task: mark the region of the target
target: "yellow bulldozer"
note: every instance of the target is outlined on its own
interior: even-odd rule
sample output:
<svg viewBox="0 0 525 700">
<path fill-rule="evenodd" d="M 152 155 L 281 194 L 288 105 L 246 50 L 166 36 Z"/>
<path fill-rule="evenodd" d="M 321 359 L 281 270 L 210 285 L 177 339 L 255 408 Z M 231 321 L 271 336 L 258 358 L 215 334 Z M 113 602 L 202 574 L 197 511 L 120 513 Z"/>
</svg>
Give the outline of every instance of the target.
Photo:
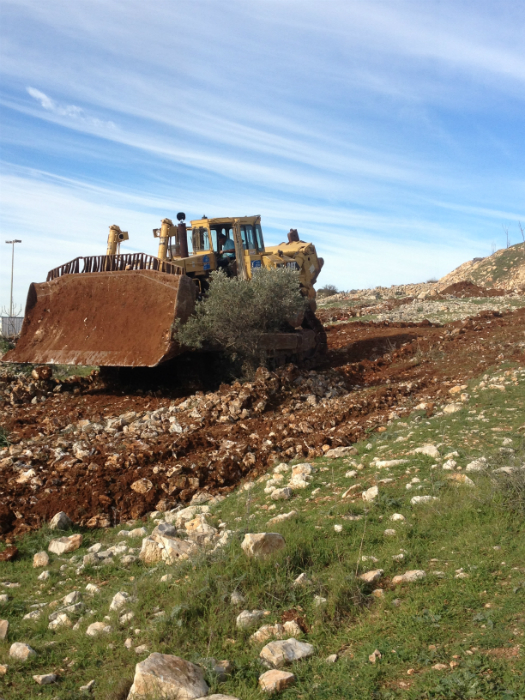
<svg viewBox="0 0 525 700">
<path fill-rule="evenodd" d="M 120 244 L 130 237 L 116 225 L 110 227 L 106 255 L 77 258 L 50 271 L 45 283 L 32 283 L 29 289 L 21 334 L 15 348 L 4 356 L 3 361 L 22 363 L 84 365 L 108 367 L 154 367 L 185 351 L 174 338 L 173 329 L 178 318 L 183 324 L 193 312 L 198 299 L 207 293 L 211 272 L 221 269 L 227 275 L 249 280 L 263 268 L 287 267 L 298 271 L 301 292 L 308 300 L 304 317 L 296 321 L 293 332 L 274 333 L 263 336 L 264 349 L 278 361 L 314 359 L 326 351 L 326 334 L 315 314 L 316 305 L 314 285 L 323 265 L 313 245 L 300 240 L 296 229 L 290 229 L 287 242 L 265 248 L 260 216 L 211 218 L 203 217 L 186 224 L 185 213 L 177 214 L 178 224 L 166 218 L 153 233 L 159 240 L 158 257 L 142 253 L 120 254 Z"/>
</svg>

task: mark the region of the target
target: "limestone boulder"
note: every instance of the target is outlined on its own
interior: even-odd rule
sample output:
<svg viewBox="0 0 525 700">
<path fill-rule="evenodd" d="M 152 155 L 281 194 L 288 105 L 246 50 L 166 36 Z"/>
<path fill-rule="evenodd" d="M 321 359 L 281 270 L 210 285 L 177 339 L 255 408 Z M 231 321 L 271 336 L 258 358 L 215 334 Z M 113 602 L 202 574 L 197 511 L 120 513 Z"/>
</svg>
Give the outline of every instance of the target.
<svg viewBox="0 0 525 700">
<path fill-rule="evenodd" d="M 177 700 L 196 700 L 208 695 L 209 688 L 204 679 L 204 673 L 201 668 L 179 657 L 175 656 L 157 653 L 152 653 L 143 661 L 136 665 L 134 680 L 128 696 L 128 700 L 156 697 Z"/>
<path fill-rule="evenodd" d="M 242 549 L 248 557 L 265 558 L 279 551 L 285 547 L 285 539 L 278 533 L 250 533 L 245 535 L 244 539 L 241 545 Z"/>
<path fill-rule="evenodd" d="M 197 550 L 196 545 L 192 542 L 169 536 L 157 535 L 143 539 L 141 550 L 139 557 L 143 562 L 148 564 L 163 561 L 169 564 L 186 559 Z"/>
<path fill-rule="evenodd" d="M 259 678 L 259 685 L 262 691 L 270 694 L 282 691 L 291 686 L 295 681 L 295 675 L 289 672 L 277 670 L 271 670 L 262 674 Z"/>
<path fill-rule="evenodd" d="M 36 652 L 28 645 L 24 643 L 18 642 L 14 642 L 11 646 L 9 650 L 9 654 L 10 658 L 24 662 L 31 658 L 36 656 Z"/>
<path fill-rule="evenodd" d="M 46 567 L 49 563 L 49 557 L 47 552 L 43 551 L 35 554 L 33 558 L 33 568 Z"/>
<path fill-rule="evenodd" d="M 312 656 L 315 650 L 311 644 L 305 642 L 301 642 L 294 638 L 286 640 L 269 642 L 260 652 L 260 656 L 264 663 L 271 668 L 280 668 L 285 665 Z"/>
<path fill-rule="evenodd" d="M 73 526 L 73 522 L 66 513 L 61 511 L 54 516 L 49 523 L 49 528 L 52 530 L 67 530 Z"/>
<path fill-rule="evenodd" d="M 51 540 L 48 546 L 48 551 L 58 555 L 72 552 L 78 549 L 82 544 L 83 538 L 81 534 L 75 534 L 68 537 L 63 537 Z"/>
</svg>

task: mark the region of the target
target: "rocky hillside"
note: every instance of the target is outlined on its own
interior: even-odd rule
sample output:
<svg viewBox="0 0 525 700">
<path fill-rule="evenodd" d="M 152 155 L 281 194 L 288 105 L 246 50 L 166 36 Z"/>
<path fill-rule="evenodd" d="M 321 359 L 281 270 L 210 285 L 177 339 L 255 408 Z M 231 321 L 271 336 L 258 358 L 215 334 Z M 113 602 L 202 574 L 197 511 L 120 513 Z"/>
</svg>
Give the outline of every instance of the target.
<svg viewBox="0 0 525 700">
<path fill-rule="evenodd" d="M 489 288 L 499 288 L 508 290 L 519 289 L 525 290 L 525 242 L 506 249 L 499 250 L 489 257 L 483 258 L 476 258 L 463 264 L 439 280 L 439 286 L 447 285 L 468 280 L 482 287 Z"/>
</svg>

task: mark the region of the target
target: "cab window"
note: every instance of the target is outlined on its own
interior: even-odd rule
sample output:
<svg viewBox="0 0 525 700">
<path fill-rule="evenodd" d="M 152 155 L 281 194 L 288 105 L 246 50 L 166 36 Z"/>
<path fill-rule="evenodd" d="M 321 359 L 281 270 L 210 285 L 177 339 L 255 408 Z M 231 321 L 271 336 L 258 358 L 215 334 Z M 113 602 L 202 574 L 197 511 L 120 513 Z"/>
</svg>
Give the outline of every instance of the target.
<svg viewBox="0 0 525 700">
<path fill-rule="evenodd" d="M 212 227 L 211 231 L 213 250 L 219 253 L 226 249 L 233 249 L 234 247 L 233 230 L 231 226 L 227 225 L 220 225 Z M 223 235 L 226 240 L 225 244 L 221 243 Z"/>
<path fill-rule="evenodd" d="M 194 254 L 197 252 L 208 251 L 210 247 L 209 240 L 209 233 L 207 228 L 200 226 L 202 227 L 196 227 L 191 230 L 191 243 Z"/>
<path fill-rule="evenodd" d="M 243 247 L 246 249 L 250 249 L 262 252 L 264 248 L 262 241 L 262 231 L 260 225 L 243 224 L 241 227 L 241 236 L 243 243 Z"/>
</svg>

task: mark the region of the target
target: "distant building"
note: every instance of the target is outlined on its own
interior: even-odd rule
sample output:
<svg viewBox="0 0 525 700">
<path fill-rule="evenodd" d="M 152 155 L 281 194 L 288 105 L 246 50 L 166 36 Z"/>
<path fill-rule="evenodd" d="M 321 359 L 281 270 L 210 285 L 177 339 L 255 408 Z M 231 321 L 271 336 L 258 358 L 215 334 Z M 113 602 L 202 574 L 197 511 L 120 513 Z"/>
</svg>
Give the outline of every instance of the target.
<svg viewBox="0 0 525 700">
<path fill-rule="evenodd" d="M 23 317 L 13 316 L 6 316 L 1 318 L 1 335 L 8 338 L 16 336 L 20 333 L 23 321 Z"/>
</svg>

